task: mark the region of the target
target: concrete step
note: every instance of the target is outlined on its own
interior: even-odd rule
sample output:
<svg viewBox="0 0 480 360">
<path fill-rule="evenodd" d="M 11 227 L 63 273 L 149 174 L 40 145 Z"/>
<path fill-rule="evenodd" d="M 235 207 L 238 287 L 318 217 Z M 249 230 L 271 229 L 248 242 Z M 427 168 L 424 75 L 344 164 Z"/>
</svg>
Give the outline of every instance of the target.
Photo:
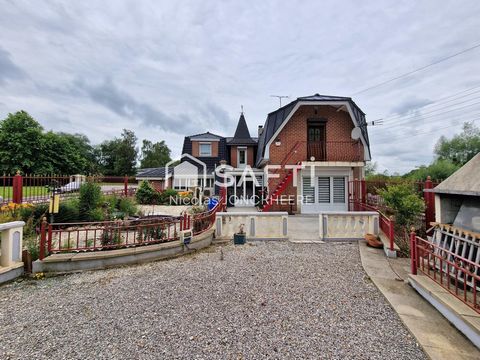
<svg viewBox="0 0 480 360">
<path fill-rule="evenodd" d="M 471 341 L 478 348 L 480 348 L 480 313 L 472 309 L 441 286 L 428 277 L 422 274 L 416 275 L 408 274 L 408 281 L 416 291 L 426 299 L 432 305 L 449 321 Z"/>
</svg>

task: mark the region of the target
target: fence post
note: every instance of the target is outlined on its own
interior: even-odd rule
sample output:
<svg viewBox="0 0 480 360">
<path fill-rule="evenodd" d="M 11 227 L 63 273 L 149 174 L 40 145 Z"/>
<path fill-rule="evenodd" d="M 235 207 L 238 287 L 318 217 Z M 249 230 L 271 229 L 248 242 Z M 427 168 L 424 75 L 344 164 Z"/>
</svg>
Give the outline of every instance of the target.
<svg viewBox="0 0 480 360">
<path fill-rule="evenodd" d="M 39 259 L 42 260 L 43 260 L 45 256 L 46 235 L 46 229 L 47 223 L 46 218 L 45 216 L 42 220 L 41 225 L 40 236 L 40 240 Z"/>
<path fill-rule="evenodd" d="M 434 205 L 435 207 L 434 200 L 434 193 L 430 191 L 425 191 L 433 188 L 431 177 L 427 175 L 427 179 L 424 184 L 424 190 L 423 192 L 425 204 L 426 205 L 425 214 L 426 229 L 430 228 L 430 223 L 434 221 Z"/>
<path fill-rule="evenodd" d="M 127 197 L 128 195 L 128 180 L 129 180 L 127 175 L 125 175 L 124 178 L 124 196 Z"/>
<path fill-rule="evenodd" d="M 18 170 L 17 172 L 13 179 L 12 194 L 12 199 L 13 203 L 20 204 L 22 203 L 23 193 L 23 180 L 22 176 Z"/>
<path fill-rule="evenodd" d="M 361 201 L 364 205 L 365 204 L 367 203 L 366 199 L 367 195 L 366 187 L 366 183 L 365 179 L 362 179 L 361 182 L 361 194 L 362 198 Z"/>
<path fill-rule="evenodd" d="M 395 225 L 395 221 L 392 217 L 390 220 L 389 234 L 389 238 L 390 242 L 389 244 L 391 252 L 392 251 L 394 251 L 394 242 L 395 230 L 394 232 Z"/>
<path fill-rule="evenodd" d="M 410 246 L 411 266 L 411 271 L 412 275 L 417 275 L 417 262 L 416 235 L 415 230 L 412 226 L 410 234 Z"/>
</svg>

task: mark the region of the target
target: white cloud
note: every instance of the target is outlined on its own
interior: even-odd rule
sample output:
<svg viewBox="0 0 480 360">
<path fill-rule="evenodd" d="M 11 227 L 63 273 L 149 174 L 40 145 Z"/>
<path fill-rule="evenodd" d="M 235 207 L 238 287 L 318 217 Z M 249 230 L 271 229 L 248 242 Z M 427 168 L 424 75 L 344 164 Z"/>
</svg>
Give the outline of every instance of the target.
<svg viewBox="0 0 480 360">
<path fill-rule="evenodd" d="M 467 1 L 460 6 L 454 1 L 443 2 L 441 7 L 433 0 L 416 3 L 390 1 L 382 4 L 351 1 L 271 2 L 250 1 L 240 2 L 195 1 L 175 2 L 159 1 L 49 2 L 37 7 L 28 2 L 10 1 L 3 5 L 0 15 L 0 119 L 10 112 L 25 108 L 47 128 L 86 133 L 95 143 L 120 134 L 122 128 L 131 128 L 140 137 L 155 141 L 165 139 L 175 155 L 180 153 L 183 136 L 191 132 L 208 130 L 227 135 L 232 134 L 243 103 L 252 135 L 278 103 L 270 94 L 302 96 L 318 93 L 346 96 L 468 47 L 476 42 L 480 20 L 471 14 L 478 13 L 480 5 L 478 1 Z M 480 83 L 480 48 L 414 75 L 353 97 L 371 120 L 397 113 L 421 114 L 417 108 L 437 99 Z M 372 129 L 370 134 L 373 157 L 382 169 L 402 172 L 431 160 L 433 146 L 437 138 L 460 130 L 462 120 L 470 115 L 455 113 L 453 118 L 440 117 L 441 126 L 434 121 L 407 121 L 401 126 Z M 428 130 L 433 132 L 405 140 L 407 135 Z M 437 129 L 450 124 L 458 124 L 448 129 Z"/>
</svg>

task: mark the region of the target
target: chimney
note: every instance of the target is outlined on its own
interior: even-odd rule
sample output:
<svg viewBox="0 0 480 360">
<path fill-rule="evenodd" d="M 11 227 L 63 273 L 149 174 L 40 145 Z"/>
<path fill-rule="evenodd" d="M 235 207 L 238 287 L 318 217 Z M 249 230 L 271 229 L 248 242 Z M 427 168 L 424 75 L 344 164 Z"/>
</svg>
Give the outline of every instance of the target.
<svg viewBox="0 0 480 360">
<path fill-rule="evenodd" d="M 259 125 L 258 128 L 258 137 L 260 137 L 263 132 L 263 130 L 264 130 L 262 125 Z"/>
</svg>

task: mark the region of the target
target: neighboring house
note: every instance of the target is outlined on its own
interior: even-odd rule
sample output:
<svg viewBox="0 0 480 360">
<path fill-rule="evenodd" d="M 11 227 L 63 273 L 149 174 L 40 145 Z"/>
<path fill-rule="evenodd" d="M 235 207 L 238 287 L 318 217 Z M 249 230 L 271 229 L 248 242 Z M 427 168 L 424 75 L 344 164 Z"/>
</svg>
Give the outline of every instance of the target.
<svg viewBox="0 0 480 360">
<path fill-rule="evenodd" d="M 304 213 L 315 213 L 328 210 L 348 211 L 348 181 L 364 178 L 365 161 L 370 161 L 370 150 L 365 115 L 351 98 L 331 96 L 316 95 L 299 98 L 269 114 L 264 125 L 258 127 L 258 138 L 251 136 L 243 112 L 240 117 L 233 137 L 223 137 L 209 132 L 185 137 L 182 153 L 190 155 L 206 165 L 207 173 L 206 183 L 201 179 L 198 185 L 212 193 L 218 194 L 218 186 L 214 186 L 216 177 L 214 171 L 223 159 L 229 167 L 223 172 L 233 180 L 227 191 L 229 198 L 235 198 L 228 205 L 246 206 L 255 204 L 253 196 L 264 190 L 268 197 L 263 210 L 285 210 Z M 156 169 L 147 169 L 139 172 L 137 179 L 147 179 L 152 174 L 152 180 Z M 181 162 L 193 162 L 191 158 L 183 157 Z M 301 166 L 297 173 L 292 168 L 296 166 Z M 272 170 L 272 165 L 280 168 Z M 247 172 L 250 176 L 242 177 Z M 298 180 L 295 187 L 294 180 Z"/>
</svg>

